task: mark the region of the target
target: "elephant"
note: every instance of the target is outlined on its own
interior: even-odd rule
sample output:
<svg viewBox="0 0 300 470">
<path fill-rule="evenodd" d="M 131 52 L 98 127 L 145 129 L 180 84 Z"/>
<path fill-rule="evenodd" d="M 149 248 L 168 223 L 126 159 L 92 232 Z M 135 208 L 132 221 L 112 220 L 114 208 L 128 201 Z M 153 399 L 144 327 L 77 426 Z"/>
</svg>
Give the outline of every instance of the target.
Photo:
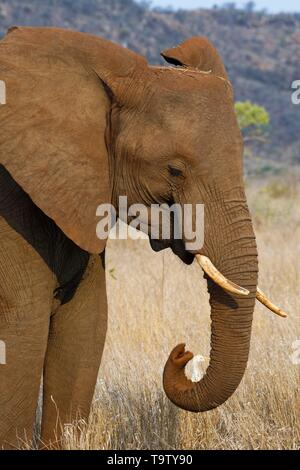
<svg viewBox="0 0 300 470">
<path fill-rule="evenodd" d="M 30 27 L 11 27 L 0 43 L 0 80 L 5 83 L 6 99 L 0 106 L 1 135 L 0 140 L 0 339 L 6 346 L 6 362 L 0 365 L 0 447 L 15 448 L 26 438 L 30 442 L 32 438 L 41 379 L 43 386 L 42 420 L 40 443 L 51 448 L 60 447 L 61 425 L 79 416 L 88 418 L 104 345 L 107 326 L 107 302 L 105 282 L 105 250 L 107 239 L 97 237 L 97 206 L 111 202 L 118 211 L 118 197 L 125 194 L 129 204 L 143 203 L 147 208 L 154 204 L 205 204 L 204 244 L 200 250 L 186 250 L 186 239 L 149 238 L 154 252 L 169 248 L 187 265 L 196 259 L 204 270 L 210 297 L 211 315 L 211 344 L 210 361 L 205 375 L 197 383 L 187 378 L 184 368 L 193 357 L 183 344 L 176 346 L 167 360 L 163 375 L 163 386 L 167 396 L 176 406 L 191 412 L 208 411 L 223 404 L 236 390 L 243 376 L 248 360 L 253 313 L 256 298 L 276 313 L 285 316 L 258 288 L 258 259 L 256 241 L 245 194 L 243 178 L 243 141 L 235 114 L 233 88 L 219 53 L 206 37 L 193 37 L 161 53 L 167 65 L 151 65 L 139 54 L 98 36 L 56 28 Z M 142 228 L 149 236 L 150 224 Z"/>
</svg>

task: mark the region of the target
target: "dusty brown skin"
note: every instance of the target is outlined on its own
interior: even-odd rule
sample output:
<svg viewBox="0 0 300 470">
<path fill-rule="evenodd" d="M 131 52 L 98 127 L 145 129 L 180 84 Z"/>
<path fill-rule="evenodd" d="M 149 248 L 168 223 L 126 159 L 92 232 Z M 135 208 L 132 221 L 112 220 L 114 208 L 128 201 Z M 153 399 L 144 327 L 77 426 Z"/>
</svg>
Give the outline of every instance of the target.
<svg viewBox="0 0 300 470">
<path fill-rule="evenodd" d="M 152 67 L 139 55 L 98 37 L 58 29 L 18 28 L 12 30 L 0 43 L 0 77 L 7 85 L 7 104 L 0 107 L 0 162 L 3 166 L 0 198 L 0 338 L 7 343 L 7 365 L 0 366 L 0 442 L 5 447 L 21 445 L 16 436 L 31 438 L 40 377 L 44 368 L 44 391 L 42 441 L 47 444 L 59 437 L 59 428 L 54 432 L 58 409 L 61 423 L 69 422 L 79 412 L 85 418 L 88 414 L 105 338 L 107 313 L 104 268 L 97 254 L 104 252 L 105 242 L 96 237 L 96 207 L 103 202 L 117 202 L 118 195 L 127 195 L 129 204 L 170 202 L 205 204 L 205 244 L 199 253 L 206 255 L 227 278 L 250 291 L 250 296 L 229 295 L 209 279 L 212 326 L 210 365 L 203 379 L 195 384 L 185 379 L 184 366 L 192 356 L 181 344 L 172 351 L 164 371 L 164 390 L 173 402 L 186 410 L 205 411 L 224 403 L 240 384 L 247 363 L 258 273 L 256 244 L 243 186 L 242 165 L 243 144 L 234 111 L 232 90 L 222 61 L 213 46 L 204 38 L 193 38 L 162 54 L 167 60 L 178 67 Z M 186 253 L 183 242 L 170 242 L 171 249 L 189 264 L 195 253 Z M 157 250 L 165 248 L 169 243 L 152 240 L 152 247 Z"/>
</svg>

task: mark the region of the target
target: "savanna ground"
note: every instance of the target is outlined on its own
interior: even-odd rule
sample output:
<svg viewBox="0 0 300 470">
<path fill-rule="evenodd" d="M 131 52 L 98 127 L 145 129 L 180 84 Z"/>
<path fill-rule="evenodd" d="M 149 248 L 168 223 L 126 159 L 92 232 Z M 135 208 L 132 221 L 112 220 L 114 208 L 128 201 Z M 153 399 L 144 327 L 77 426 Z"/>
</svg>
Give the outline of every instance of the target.
<svg viewBox="0 0 300 470">
<path fill-rule="evenodd" d="M 170 351 L 177 344 L 184 341 L 195 354 L 209 355 L 210 326 L 208 297 L 201 270 L 195 263 L 190 267 L 184 265 L 169 251 L 157 254 L 151 251 L 147 240 L 110 241 L 107 253 L 107 272 L 109 307 L 109 324 L 107 340 L 90 420 L 88 424 L 81 421 L 65 429 L 63 448 L 69 449 L 300 449 L 300 366 L 292 363 L 293 344 L 300 336 L 300 177 L 286 173 L 276 177 L 247 181 L 248 198 L 254 221 L 259 249 L 260 275 L 259 285 L 271 298 L 289 313 L 288 319 L 282 319 L 272 314 L 260 305 L 256 305 L 249 363 L 244 379 L 234 396 L 218 409 L 204 414 L 192 414 L 179 410 L 168 401 L 162 389 L 162 370 Z"/>
</svg>

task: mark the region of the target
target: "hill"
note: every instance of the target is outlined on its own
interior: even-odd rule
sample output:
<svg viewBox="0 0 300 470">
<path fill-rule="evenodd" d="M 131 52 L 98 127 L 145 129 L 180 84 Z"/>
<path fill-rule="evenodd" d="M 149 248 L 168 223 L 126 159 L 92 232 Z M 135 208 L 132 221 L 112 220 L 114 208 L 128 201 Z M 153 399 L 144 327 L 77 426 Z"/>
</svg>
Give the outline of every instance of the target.
<svg viewBox="0 0 300 470">
<path fill-rule="evenodd" d="M 0 0 L 0 35 L 4 34 L 8 27 L 15 24 L 65 27 L 101 35 L 120 43 L 146 56 L 151 63 L 161 63 L 159 53 L 162 49 L 172 46 L 193 35 L 206 35 L 212 40 L 221 52 L 234 85 L 237 100 L 249 99 L 266 107 L 271 117 L 270 142 L 256 150 L 266 158 L 277 161 L 284 165 L 300 163 L 300 106 L 293 105 L 291 101 L 291 83 L 295 80 L 300 80 L 300 15 L 285 14 L 271 15 L 261 12 L 252 12 L 231 8 L 221 9 L 186 11 L 151 10 L 146 3 L 138 4 L 131 0 L 45 0 Z"/>
</svg>

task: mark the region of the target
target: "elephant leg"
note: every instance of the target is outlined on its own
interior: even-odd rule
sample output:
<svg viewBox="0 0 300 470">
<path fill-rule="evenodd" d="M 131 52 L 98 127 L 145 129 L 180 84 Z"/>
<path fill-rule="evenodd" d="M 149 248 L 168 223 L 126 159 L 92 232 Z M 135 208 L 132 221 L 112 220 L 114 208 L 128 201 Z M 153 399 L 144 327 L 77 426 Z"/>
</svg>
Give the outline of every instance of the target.
<svg viewBox="0 0 300 470">
<path fill-rule="evenodd" d="M 79 417 L 84 419 L 88 417 L 95 387 L 106 335 L 107 323 L 107 304 L 105 278 L 105 269 L 100 257 L 95 255 L 90 257 L 89 263 L 83 278 L 72 300 L 62 306 L 52 315 L 43 378 L 43 406 L 41 448 L 59 448 L 63 424 L 70 423 Z"/>
<path fill-rule="evenodd" d="M 23 448 L 25 444 L 30 444 L 32 439 L 43 365 L 47 345 L 48 331 L 55 280 L 53 274 L 33 248 L 0 217 L 0 346 L 0 448 L 8 449 Z"/>
</svg>

